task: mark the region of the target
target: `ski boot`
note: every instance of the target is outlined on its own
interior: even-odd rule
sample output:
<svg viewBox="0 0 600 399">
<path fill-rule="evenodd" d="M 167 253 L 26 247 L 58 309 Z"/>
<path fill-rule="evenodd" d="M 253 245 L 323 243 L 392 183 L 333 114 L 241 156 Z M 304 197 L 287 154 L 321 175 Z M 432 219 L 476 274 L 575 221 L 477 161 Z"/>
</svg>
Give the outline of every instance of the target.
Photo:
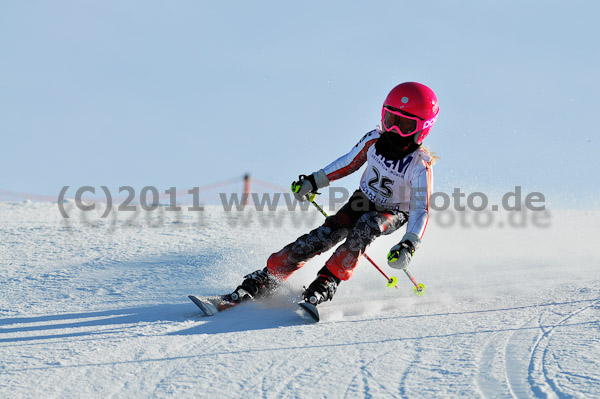
<svg viewBox="0 0 600 399">
<path fill-rule="evenodd" d="M 248 300 L 252 300 L 267 297 L 272 294 L 279 284 L 279 280 L 269 272 L 265 266 L 265 268 L 244 276 L 244 280 L 228 298 L 231 302 L 238 303 Z"/>
<path fill-rule="evenodd" d="M 324 266 L 319 272 L 318 277 L 308 286 L 303 293 L 303 297 L 304 301 L 315 306 L 327 300 L 331 300 L 336 291 L 337 287 L 341 281 L 340 279 L 335 276 Z"/>
</svg>

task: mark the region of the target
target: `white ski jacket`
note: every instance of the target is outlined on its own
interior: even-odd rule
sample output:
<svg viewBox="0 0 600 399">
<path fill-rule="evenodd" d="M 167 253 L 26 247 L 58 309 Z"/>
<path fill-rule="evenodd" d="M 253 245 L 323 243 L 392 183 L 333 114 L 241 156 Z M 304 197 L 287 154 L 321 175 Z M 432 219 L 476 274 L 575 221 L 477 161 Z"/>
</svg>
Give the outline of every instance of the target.
<svg viewBox="0 0 600 399">
<path fill-rule="evenodd" d="M 360 184 L 360 189 L 375 204 L 388 210 L 408 212 L 407 233 L 414 233 L 421 239 L 427 226 L 429 214 L 429 200 L 433 187 L 431 156 L 422 149 L 418 149 L 401 160 L 389 160 L 376 152 L 374 145 L 382 133 L 379 129 L 375 129 L 364 136 L 350 151 L 327 166 L 323 169 L 330 181 L 337 180 L 358 170 L 366 161 L 367 167 L 363 173 Z"/>
</svg>

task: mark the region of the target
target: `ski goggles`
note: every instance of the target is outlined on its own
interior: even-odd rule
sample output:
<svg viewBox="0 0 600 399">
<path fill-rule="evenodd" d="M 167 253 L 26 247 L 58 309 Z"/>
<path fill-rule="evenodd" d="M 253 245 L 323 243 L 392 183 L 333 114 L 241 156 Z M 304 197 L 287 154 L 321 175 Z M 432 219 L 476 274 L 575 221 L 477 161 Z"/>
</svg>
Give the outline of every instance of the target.
<svg viewBox="0 0 600 399">
<path fill-rule="evenodd" d="M 398 110 L 393 110 L 385 106 L 382 109 L 382 124 L 386 131 L 396 130 L 398 134 L 403 137 L 407 137 L 412 135 L 419 131 L 423 130 L 432 126 L 436 121 L 437 115 L 430 119 L 425 120 Z"/>
</svg>

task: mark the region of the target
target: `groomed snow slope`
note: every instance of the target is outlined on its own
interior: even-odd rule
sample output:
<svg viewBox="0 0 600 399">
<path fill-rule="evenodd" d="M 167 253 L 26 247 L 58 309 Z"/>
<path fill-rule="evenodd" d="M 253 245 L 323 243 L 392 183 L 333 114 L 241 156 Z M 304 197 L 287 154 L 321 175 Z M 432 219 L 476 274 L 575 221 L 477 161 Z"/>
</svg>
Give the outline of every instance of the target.
<svg viewBox="0 0 600 399">
<path fill-rule="evenodd" d="M 600 397 L 600 246 L 596 240 L 600 214 L 589 212 L 552 212 L 550 228 L 489 228 L 443 227 L 432 221 L 410 269 L 429 288 L 426 297 L 414 298 L 408 279 L 385 265 L 385 254 L 403 233 L 380 239 L 368 250 L 373 258 L 399 279 L 400 290 L 386 288 L 384 279 L 366 261 L 359 265 L 352 280 L 341 285 L 334 300 L 321 306 L 323 321 L 316 325 L 298 315 L 293 300 L 303 285 L 309 283 L 327 255 L 316 258 L 293 276 L 275 299 L 263 304 L 251 303 L 205 319 L 185 296 L 225 293 L 237 285 L 243 274 L 264 266 L 267 256 L 322 220 L 316 211 L 292 214 L 285 211 L 274 214 L 247 212 L 234 216 L 215 206 L 198 215 L 184 214 L 180 219 L 156 210 L 149 218 L 139 214 L 126 223 L 123 214 L 100 221 L 99 211 L 87 214 L 87 222 L 77 213 L 67 221 L 61 218 L 56 203 L 0 203 L 0 397 L 70 397 L 317 398 L 450 397 L 527 398 Z"/>
</svg>

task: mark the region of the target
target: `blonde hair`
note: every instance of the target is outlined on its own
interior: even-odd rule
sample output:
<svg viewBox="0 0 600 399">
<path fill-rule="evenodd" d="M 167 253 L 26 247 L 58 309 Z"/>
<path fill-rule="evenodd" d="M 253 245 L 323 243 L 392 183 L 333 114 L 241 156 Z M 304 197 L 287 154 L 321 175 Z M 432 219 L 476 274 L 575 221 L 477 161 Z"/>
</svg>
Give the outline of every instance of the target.
<svg viewBox="0 0 600 399">
<path fill-rule="evenodd" d="M 431 161 L 428 163 L 432 166 L 441 158 L 437 156 L 434 153 L 425 147 L 423 146 L 419 147 L 424 151 L 431 157 Z"/>
</svg>

